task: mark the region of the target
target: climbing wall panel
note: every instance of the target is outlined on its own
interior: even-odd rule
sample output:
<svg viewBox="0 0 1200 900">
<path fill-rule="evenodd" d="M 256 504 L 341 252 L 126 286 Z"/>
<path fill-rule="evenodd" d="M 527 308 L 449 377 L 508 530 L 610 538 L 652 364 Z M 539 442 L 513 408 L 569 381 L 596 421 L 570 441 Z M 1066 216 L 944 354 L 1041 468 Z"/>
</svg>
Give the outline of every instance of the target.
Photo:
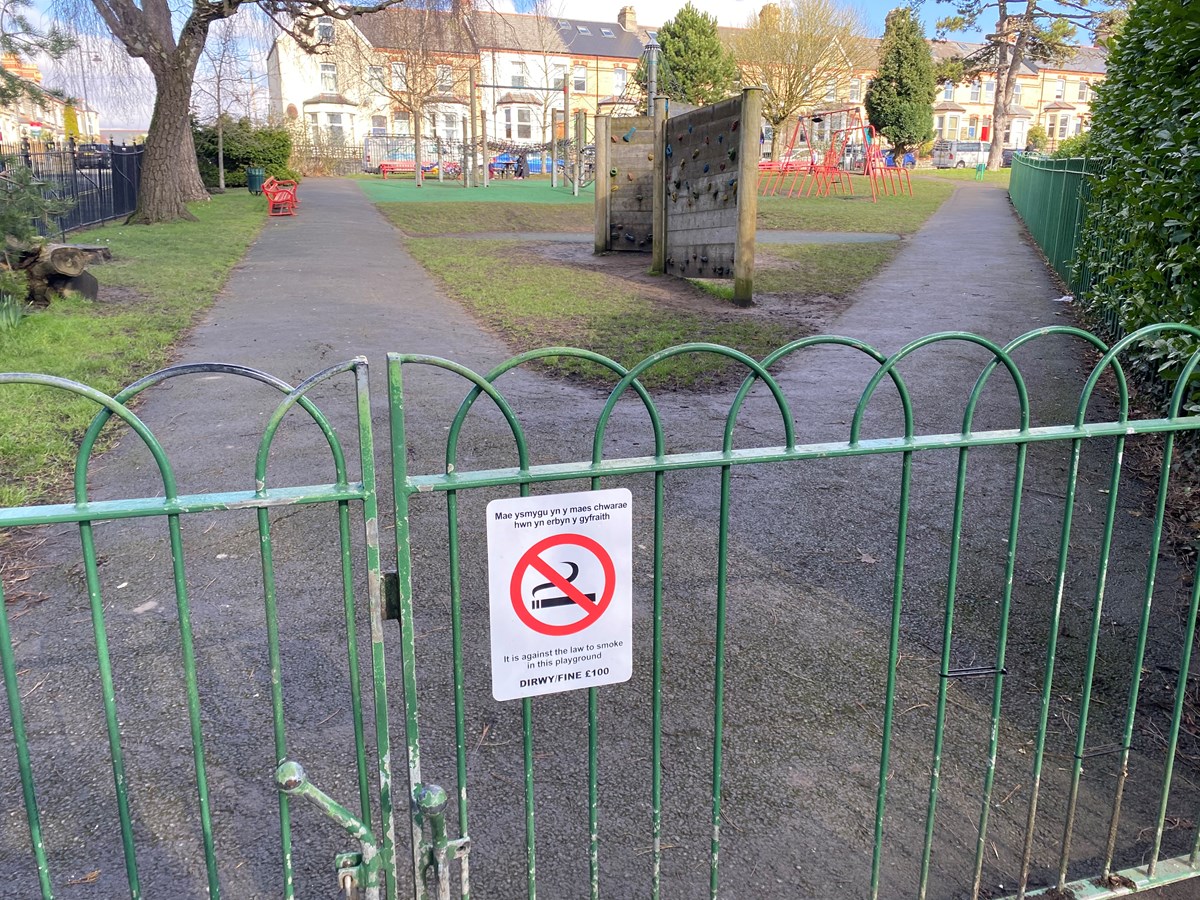
<svg viewBox="0 0 1200 900">
<path fill-rule="evenodd" d="M 733 278 L 738 236 L 738 207 L 743 197 L 752 201 L 756 198 L 755 184 L 748 184 L 742 192 L 740 165 L 743 100 L 741 96 L 674 117 L 667 121 L 665 139 L 667 236 L 665 270 L 668 274 L 694 278 Z M 747 125 L 758 133 L 758 122 Z"/>
<path fill-rule="evenodd" d="M 609 138 L 607 147 L 609 220 L 608 250 L 650 253 L 652 240 L 654 155 L 656 151 L 651 116 L 611 118 L 609 125 Z"/>
</svg>

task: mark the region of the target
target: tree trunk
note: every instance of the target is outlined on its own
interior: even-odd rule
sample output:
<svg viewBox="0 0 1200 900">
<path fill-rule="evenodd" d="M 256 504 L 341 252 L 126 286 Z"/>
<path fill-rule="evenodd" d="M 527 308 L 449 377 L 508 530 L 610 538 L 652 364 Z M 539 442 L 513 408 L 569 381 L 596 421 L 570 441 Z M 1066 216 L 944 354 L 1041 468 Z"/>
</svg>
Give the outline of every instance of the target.
<svg viewBox="0 0 1200 900">
<path fill-rule="evenodd" d="M 219 172 L 218 171 L 219 191 L 224 194 L 226 188 L 225 181 L 225 171 L 223 151 L 223 122 L 218 104 L 217 133 L 218 166 Z"/>
<path fill-rule="evenodd" d="M 207 200 L 209 196 L 200 177 L 189 118 L 191 91 L 195 62 L 187 66 L 182 50 L 177 50 L 165 71 L 155 71 L 159 66 L 153 66 L 157 91 L 153 115 L 147 138 L 137 208 L 126 222 L 130 224 L 146 224 L 195 219 L 184 204 L 191 201 Z"/>
</svg>

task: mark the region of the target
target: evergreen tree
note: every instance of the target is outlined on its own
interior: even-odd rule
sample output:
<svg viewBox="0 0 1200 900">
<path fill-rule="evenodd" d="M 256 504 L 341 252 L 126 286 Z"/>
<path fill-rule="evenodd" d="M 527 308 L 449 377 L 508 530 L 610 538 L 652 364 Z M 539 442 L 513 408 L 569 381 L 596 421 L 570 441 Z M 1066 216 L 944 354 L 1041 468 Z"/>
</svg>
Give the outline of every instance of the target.
<svg viewBox="0 0 1200 900">
<path fill-rule="evenodd" d="M 715 17 L 699 11 L 689 0 L 658 32 L 658 41 L 662 48 L 662 67 L 665 77 L 660 76 L 660 92 L 675 100 L 697 105 L 703 105 L 723 99 L 733 92 L 738 72 L 734 58 L 718 37 Z"/>
<path fill-rule="evenodd" d="M 6 68 L 4 64 L 6 56 L 8 63 L 29 61 L 42 52 L 55 59 L 59 58 L 73 45 L 66 34 L 55 26 L 48 31 L 39 30 L 28 15 L 32 5 L 31 0 L 0 0 L 0 105 L 6 105 L 22 97 L 29 97 L 38 102 L 42 101 L 46 93 L 59 92 L 45 92 L 35 83 L 20 77 L 15 68 Z"/>
<path fill-rule="evenodd" d="M 933 135 L 932 105 L 936 91 L 933 60 L 920 23 L 909 8 L 896 8 L 888 14 L 881 44 L 878 70 L 866 93 L 865 106 L 870 123 L 895 146 L 898 155 L 911 151 Z"/>
</svg>

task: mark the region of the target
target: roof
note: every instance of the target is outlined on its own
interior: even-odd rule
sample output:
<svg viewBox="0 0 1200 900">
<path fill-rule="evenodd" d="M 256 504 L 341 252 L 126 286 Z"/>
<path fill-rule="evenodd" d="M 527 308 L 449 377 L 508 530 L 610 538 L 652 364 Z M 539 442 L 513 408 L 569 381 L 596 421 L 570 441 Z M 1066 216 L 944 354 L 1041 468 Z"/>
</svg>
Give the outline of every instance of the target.
<svg viewBox="0 0 1200 900">
<path fill-rule="evenodd" d="M 1033 118 L 1033 113 L 1024 107 L 1014 102 L 1008 105 L 1007 109 L 1007 113 L 1010 117 L 1017 118 Z"/>
<path fill-rule="evenodd" d="M 1073 105 L 1060 100 L 1057 100 L 1047 105 L 1042 109 L 1045 111 L 1070 110 L 1077 108 Z"/>
<path fill-rule="evenodd" d="M 961 113 L 966 112 L 965 107 L 951 101 L 947 101 L 943 100 L 934 106 L 934 112 L 956 112 Z"/>
<path fill-rule="evenodd" d="M 502 95 L 497 101 L 497 105 L 539 105 L 543 102 L 544 97 L 532 93 L 518 92 L 509 92 Z"/>
<path fill-rule="evenodd" d="M 1075 48 L 1071 56 L 1060 63 L 1046 62 L 1035 64 L 1041 69 L 1048 71 L 1060 71 L 1101 75 L 1106 73 L 1107 50 L 1103 47 L 1087 46 L 1080 46 Z"/>
<path fill-rule="evenodd" d="M 354 23 L 369 43 L 377 49 L 402 49 L 416 46 L 414 35 L 427 36 L 432 30 L 438 39 L 436 52 L 474 56 L 478 51 L 462 19 L 448 12 L 410 7 L 392 6 L 378 12 L 363 15 L 355 18 Z"/>
<path fill-rule="evenodd" d="M 637 60 L 643 52 L 643 37 L 640 31 L 628 31 L 612 22 L 484 11 L 471 12 L 462 17 L 450 12 L 396 6 L 356 18 L 356 24 L 371 46 L 381 49 L 406 47 L 413 33 L 427 34 L 431 27 L 440 29 L 444 37 L 440 52 L 472 55 L 481 50 L 508 50 L 568 56 L 597 56 Z"/>
<path fill-rule="evenodd" d="M 334 105 L 343 105 L 351 107 L 358 107 L 357 103 L 351 101 L 343 95 L 339 93 L 321 93 L 303 101 L 302 105 L 306 106 L 323 104 Z"/>
</svg>

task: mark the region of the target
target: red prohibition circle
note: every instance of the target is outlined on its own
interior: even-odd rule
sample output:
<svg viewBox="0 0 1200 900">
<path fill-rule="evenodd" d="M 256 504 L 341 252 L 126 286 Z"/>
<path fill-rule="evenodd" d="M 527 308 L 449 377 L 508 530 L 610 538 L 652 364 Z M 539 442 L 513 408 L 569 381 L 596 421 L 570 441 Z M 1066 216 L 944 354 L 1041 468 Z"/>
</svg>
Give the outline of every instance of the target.
<svg viewBox="0 0 1200 900">
<path fill-rule="evenodd" d="M 510 595 L 514 610 L 522 622 L 535 632 L 549 636 L 564 636 L 577 633 L 587 628 L 601 617 L 612 600 L 616 582 L 614 563 L 605 548 L 593 539 L 577 534 L 556 534 L 543 539 L 529 548 L 515 565 L 510 584 Z M 549 578 L 585 611 L 585 615 L 575 622 L 562 625 L 554 625 L 539 621 L 525 605 L 521 589 L 525 573 L 530 567 Z M 601 564 L 604 579 L 602 593 L 594 605 L 577 589 L 568 583 L 539 556 L 546 550 L 560 545 L 575 545 L 593 554 Z M 545 568 L 538 567 L 535 562 L 541 562 Z"/>
</svg>

